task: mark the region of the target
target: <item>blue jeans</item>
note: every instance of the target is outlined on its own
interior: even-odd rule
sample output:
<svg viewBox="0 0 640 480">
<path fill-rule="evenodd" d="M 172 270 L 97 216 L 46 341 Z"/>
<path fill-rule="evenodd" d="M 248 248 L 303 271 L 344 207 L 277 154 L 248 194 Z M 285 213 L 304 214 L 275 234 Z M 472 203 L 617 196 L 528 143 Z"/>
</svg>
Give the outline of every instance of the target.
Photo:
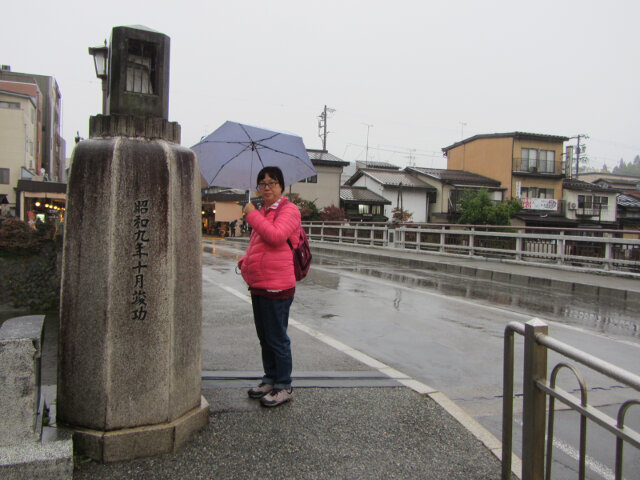
<svg viewBox="0 0 640 480">
<path fill-rule="evenodd" d="M 262 382 L 273 385 L 277 389 L 288 389 L 291 385 L 292 359 L 290 340 L 287 334 L 289 312 L 293 297 L 283 300 L 269 298 L 257 295 L 251 295 L 256 331 L 260 342 L 264 372 Z"/>
</svg>

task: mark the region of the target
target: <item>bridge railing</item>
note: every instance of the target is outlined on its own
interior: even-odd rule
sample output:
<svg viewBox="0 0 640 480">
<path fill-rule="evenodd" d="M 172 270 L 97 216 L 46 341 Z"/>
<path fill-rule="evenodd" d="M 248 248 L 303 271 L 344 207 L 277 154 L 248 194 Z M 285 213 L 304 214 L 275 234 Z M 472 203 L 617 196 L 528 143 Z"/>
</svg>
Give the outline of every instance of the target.
<svg viewBox="0 0 640 480">
<path fill-rule="evenodd" d="M 387 248 L 420 252 L 508 259 L 536 264 L 556 264 L 640 273 L 640 231 L 630 231 L 594 229 L 567 229 L 538 227 L 484 226 L 446 224 L 407 224 L 320 222 L 304 222 L 303 225 L 310 239 L 315 241 Z"/>
<path fill-rule="evenodd" d="M 626 443 L 640 449 L 640 434 L 625 424 L 625 416 L 631 406 L 640 406 L 640 376 L 634 374 L 553 338 L 548 335 L 548 326 L 537 318 L 525 323 L 511 322 L 506 326 L 504 341 L 502 462 L 502 480 L 512 479 L 512 439 L 514 384 L 514 333 L 524 336 L 522 436 L 522 480 L 534 480 L 551 479 L 551 469 L 553 453 L 555 399 L 580 414 L 578 472 L 580 480 L 585 479 L 587 420 L 592 421 L 615 436 L 615 480 L 623 480 L 623 449 Z M 547 366 L 548 350 L 552 350 L 563 357 L 579 363 L 596 372 L 621 383 L 634 390 L 629 396 L 638 396 L 624 401 L 619 408 L 615 419 L 589 404 L 587 396 L 587 385 L 580 371 L 574 366 L 563 361 L 556 364 L 549 375 Z M 577 379 L 580 392 L 580 399 L 556 385 L 557 375 L 563 369 L 569 370 Z M 545 403 L 548 398 L 548 416 Z"/>
</svg>

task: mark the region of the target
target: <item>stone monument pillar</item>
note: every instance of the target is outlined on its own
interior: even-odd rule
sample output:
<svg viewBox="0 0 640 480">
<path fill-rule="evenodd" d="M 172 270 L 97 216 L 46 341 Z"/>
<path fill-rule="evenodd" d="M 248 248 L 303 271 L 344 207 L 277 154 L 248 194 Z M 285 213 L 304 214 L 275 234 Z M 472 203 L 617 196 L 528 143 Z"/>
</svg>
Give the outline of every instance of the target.
<svg viewBox="0 0 640 480">
<path fill-rule="evenodd" d="M 107 462 L 172 452 L 208 421 L 209 408 L 201 393 L 201 278 L 200 173 L 194 152 L 180 146 L 180 125 L 168 121 L 169 37 L 138 26 L 113 28 L 109 50 L 107 98 L 103 114 L 90 118 L 90 138 L 75 146 L 68 184 L 61 291 L 57 424 L 72 430 L 76 453 Z"/>
</svg>

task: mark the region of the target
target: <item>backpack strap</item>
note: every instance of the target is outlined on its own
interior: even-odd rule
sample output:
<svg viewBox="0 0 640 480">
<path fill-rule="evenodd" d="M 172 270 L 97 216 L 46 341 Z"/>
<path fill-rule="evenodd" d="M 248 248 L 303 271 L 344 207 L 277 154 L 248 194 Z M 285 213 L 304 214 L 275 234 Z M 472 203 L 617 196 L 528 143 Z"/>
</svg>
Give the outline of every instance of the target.
<svg viewBox="0 0 640 480">
<path fill-rule="evenodd" d="M 289 201 L 287 197 L 283 197 L 275 210 L 274 221 L 274 223 L 280 210 L 285 204 L 289 203 Z M 289 246 L 293 252 L 294 248 L 289 238 L 287 238 L 287 242 Z"/>
</svg>

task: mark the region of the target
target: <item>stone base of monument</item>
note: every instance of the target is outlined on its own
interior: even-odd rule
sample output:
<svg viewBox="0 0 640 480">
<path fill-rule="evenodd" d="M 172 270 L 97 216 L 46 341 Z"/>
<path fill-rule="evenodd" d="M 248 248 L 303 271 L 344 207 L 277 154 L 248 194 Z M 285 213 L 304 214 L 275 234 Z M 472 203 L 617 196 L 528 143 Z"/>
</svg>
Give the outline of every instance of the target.
<svg viewBox="0 0 640 480">
<path fill-rule="evenodd" d="M 209 404 L 202 396 L 200 406 L 188 412 L 174 421 L 162 424 L 121 429 L 107 432 L 83 428 L 73 428 L 74 451 L 78 455 L 85 456 L 104 463 L 128 460 L 175 452 L 199 430 L 209 422 Z"/>
<path fill-rule="evenodd" d="M 3 380 L 0 385 L 0 404 L 2 408 L 0 419 L 0 477 L 4 480 L 23 480 L 28 478 L 49 479 L 71 479 L 73 475 L 73 453 L 71 433 L 49 426 L 45 418 L 55 418 L 55 410 L 56 386 L 40 386 L 40 364 L 44 316 L 38 315 L 14 318 L 6 321 L 0 329 L 0 376 Z"/>
</svg>

